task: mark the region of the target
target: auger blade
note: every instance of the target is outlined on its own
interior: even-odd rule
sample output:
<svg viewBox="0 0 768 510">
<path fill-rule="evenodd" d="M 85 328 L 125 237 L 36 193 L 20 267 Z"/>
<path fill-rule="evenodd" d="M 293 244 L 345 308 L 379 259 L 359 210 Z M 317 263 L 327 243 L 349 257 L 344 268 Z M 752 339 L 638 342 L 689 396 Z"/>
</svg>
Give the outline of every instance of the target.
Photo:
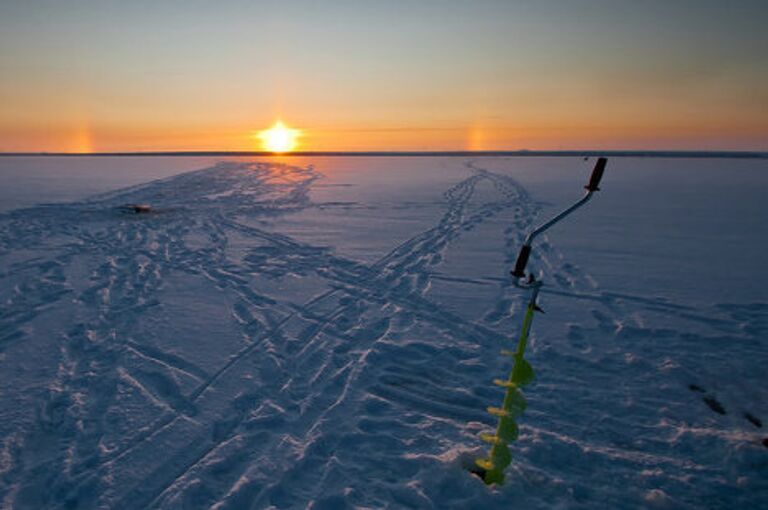
<svg viewBox="0 0 768 510">
<path fill-rule="evenodd" d="M 488 459 L 476 459 L 475 462 L 476 465 L 486 471 L 491 471 L 494 467 L 492 462 Z"/>
<path fill-rule="evenodd" d="M 507 411 L 503 409 L 496 407 L 487 407 L 487 412 L 492 415 L 500 418 L 505 417 L 511 417 L 510 413 Z"/>
<path fill-rule="evenodd" d="M 503 444 L 503 440 L 497 436 L 493 434 L 489 433 L 481 433 L 479 437 L 483 441 L 490 444 L 494 445 Z"/>
<path fill-rule="evenodd" d="M 503 468 L 498 468 L 500 469 L 487 470 L 483 479 L 487 485 L 494 484 L 500 484 L 504 482 Z"/>
<path fill-rule="evenodd" d="M 515 359 L 515 365 L 513 370 L 512 381 L 520 386 L 529 384 L 534 378 L 534 372 L 532 367 L 528 361 L 520 357 Z"/>
<path fill-rule="evenodd" d="M 521 414 L 527 408 L 527 403 L 521 391 L 516 387 L 508 389 L 503 405 L 503 409 L 514 414 Z"/>
<path fill-rule="evenodd" d="M 507 443 L 511 442 L 517 439 L 519 435 L 519 429 L 517 423 L 511 419 L 501 419 L 497 432 L 497 437 L 503 441 Z"/>
<path fill-rule="evenodd" d="M 505 444 L 500 445 L 492 447 L 491 457 L 490 455 L 491 460 L 494 465 L 495 469 L 499 470 L 503 470 L 510 464 L 512 459 L 511 454 L 509 447 Z"/>
</svg>

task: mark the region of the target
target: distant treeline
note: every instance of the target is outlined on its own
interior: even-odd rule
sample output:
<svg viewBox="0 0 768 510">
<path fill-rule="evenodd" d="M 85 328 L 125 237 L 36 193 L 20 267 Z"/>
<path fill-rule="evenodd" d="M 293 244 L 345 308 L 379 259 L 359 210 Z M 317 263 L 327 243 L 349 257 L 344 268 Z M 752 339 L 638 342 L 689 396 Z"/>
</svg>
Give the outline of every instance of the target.
<svg viewBox="0 0 768 510">
<path fill-rule="evenodd" d="M 96 157 L 117 157 L 138 156 L 142 157 L 167 156 L 239 157 L 271 157 L 275 156 L 286 157 L 428 157 L 593 157 L 605 156 L 612 157 L 688 158 L 726 158 L 757 159 L 768 158 L 768 152 L 744 151 L 642 151 L 611 150 L 607 151 L 583 150 L 551 151 L 518 150 L 514 151 L 300 151 L 284 153 L 273 153 L 261 151 L 172 151 L 126 152 L 67 153 L 55 152 L 0 152 L 0 156 L 30 156 L 63 157 L 81 156 Z"/>
</svg>

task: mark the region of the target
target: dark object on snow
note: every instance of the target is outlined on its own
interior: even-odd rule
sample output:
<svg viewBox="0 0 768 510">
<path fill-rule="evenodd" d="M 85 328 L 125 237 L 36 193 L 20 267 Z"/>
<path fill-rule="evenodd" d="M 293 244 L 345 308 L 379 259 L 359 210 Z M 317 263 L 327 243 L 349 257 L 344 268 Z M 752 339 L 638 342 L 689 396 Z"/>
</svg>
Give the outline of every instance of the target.
<svg viewBox="0 0 768 510">
<path fill-rule="evenodd" d="M 714 397 L 708 396 L 704 396 L 703 400 L 712 411 L 722 415 L 726 415 L 726 412 L 722 405 Z"/>
<path fill-rule="evenodd" d="M 136 214 L 146 214 L 152 212 L 152 207 L 148 204 L 128 204 L 121 206 L 121 210 L 128 212 L 132 212 Z"/>
<path fill-rule="evenodd" d="M 525 276 L 525 268 L 528 262 L 529 257 L 532 249 L 530 245 L 526 244 L 521 247 L 515 266 L 511 274 L 517 278 L 521 278 Z"/>
<path fill-rule="evenodd" d="M 478 466 L 471 467 L 468 471 L 472 474 L 478 477 L 482 480 L 484 480 L 485 474 L 488 471 Z"/>
<path fill-rule="evenodd" d="M 762 440 L 763 447 L 764 445 L 767 449 L 768 447 L 768 437 L 767 437 Z"/>
<path fill-rule="evenodd" d="M 758 428 L 762 428 L 762 422 L 761 420 L 750 413 L 745 411 L 744 415 L 745 419 L 746 419 L 756 427 Z"/>
<path fill-rule="evenodd" d="M 590 192 L 600 191 L 599 184 L 601 180 L 607 163 L 607 159 L 600 157 L 597 162 L 590 177 L 590 180 L 588 184 L 583 187 Z"/>
<path fill-rule="evenodd" d="M 689 387 L 690 390 L 696 392 L 705 393 L 706 391 L 701 387 L 695 384 L 690 384 Z"/>
</svg>

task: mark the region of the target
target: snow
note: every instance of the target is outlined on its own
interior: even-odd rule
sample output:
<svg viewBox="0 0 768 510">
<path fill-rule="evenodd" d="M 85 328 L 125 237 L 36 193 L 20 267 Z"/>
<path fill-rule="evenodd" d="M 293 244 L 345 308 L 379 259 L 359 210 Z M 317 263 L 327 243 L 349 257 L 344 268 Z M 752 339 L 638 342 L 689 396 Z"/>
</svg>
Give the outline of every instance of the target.
<svg viewBox="0 0 768 510">
<path fill-rule="evenodd" d="M 594 161 L 580 158 L 260 158 L 1 158 L 0 276 L 0 502 L 8 508 L 716 508 L 759 508 L 768 498 L 766 334 L 768 324 L 766 204 L 768 169 L 762 159 L 610 158 L 600 193 L 594 200 L 536 242 L 530 264 L 545 281 L 527 355 L 538 377 L 526 390 L 527 405 L 505 485 L 489 488 L 466 470 L 487 447 L 477 437 L 496 423 L 484 409 L 499 405 L 504 392 L 491 381 L 508 376 L 509 360 L 498 353 L 514 344 L 526 297 L 507 276 L 527 230 L 579 198 Z M 135 214 L 120 207 L 127 204 L 150 204 L 150 213 Z"/>
</svg>

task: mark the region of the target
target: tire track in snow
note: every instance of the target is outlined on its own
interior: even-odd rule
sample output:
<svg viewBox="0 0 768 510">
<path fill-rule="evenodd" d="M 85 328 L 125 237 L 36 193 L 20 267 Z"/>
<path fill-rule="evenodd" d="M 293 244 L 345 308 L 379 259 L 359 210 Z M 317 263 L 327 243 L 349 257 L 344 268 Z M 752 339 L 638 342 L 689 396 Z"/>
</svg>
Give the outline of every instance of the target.
<svg viewBox="0 0 768 510">
<path fill-rule="evenodd" d="M 471 195 L 471 188 L 468 188 L 466 183 L 460 183 L 445 194 L 452 206 L 443 218 L 438 227 L 413 238 L 405 243 L 406 246 L 415 246 L 429 238 L 430 234 L 444 235 L 450 231 L 450 226 L 461 219 L 461 207 L 465 205 Z M 253 346 L 248 347 L 236 356 L 213 377 L 218 378 L 237 362 L 243 358 L 258 346 L 256 341 Z M 401 250 L 396 249 L 389 255 L 382 258 L 376 265 L 382 266 L 397 256 L 408 258 L 410 251 L 403 251 L 401 246 Z M 331 322 L 340 314 L 346 312 L 349 307 L 342 307 L 335 310 L 331 315 L 324 318 L 324 324 Z M 304 251 L 304 247 L 299 246 L 295 243 L 280 237 L 277 241 L 284 246 L 289 246 L 294 249 L 299 248 Z M 334 289 L 318 299 L 313 300 L 314 305 L 338 293 Z M 196 462 L 191 465 L 185 465 L 183 472 L 167 485 L 170 486 L 194 466 Z M 215 381 L 213 379 L 195 392 L 196 398 Z M 262 232 L 255 232 L 252 228 L 251 231 L 263 238 L 268 236 Z M 477 179 L 473 176 L 468 181 L 472 187 Z M 459 192 L 460 200 L 454 200 L 453 197 L 455 192 Z M 199 456 L 198 461 L 211 451 L 207 450 Z M 280 324 L 277 328 L 281 328 L 290 317 Z M 319 327 L 314 336 L 322 331 L 323 327 Z M 401 267 L 395 266 L 393 272 L 399 269 L 403 273 Z"/>
<path fill-rule="evenodd" d="M 77 439 L 79 433 L 73 426 L 81 421 L 77 415 L 82 415 L 92 423 L 90 416 L 99 416 L 114 401 L 114 391 L 105 391 L 120 369 L 119 359 L 127 352 L 136 350 L 138 344 L 127 342 L 121 345 L 121 339 L 115 338 L 115 329 L 130 330 L 131 318 L 120 318 L 127 311 L 140 313 L 143 299 L 158 289 L 159 272 L 141 262 L 136 262 L 140 256 L 152 258 L 153 249 L 139 248 L 146 244 L 147 228 L 141 226 L 139 218 L 116 218 L 114 214 L 92 213 L 99 206 L 112 207 L 109 203 L 89 204 L 85 208 L 80 204 L 56 207 L 57 215 L 44 216 L 46 223 L 23 221 L 12 223 L 10 230 L 16 230 L 15 235 L 7 235 L 8 229 L 0 229 L 4 241 L 15 242 L 24 237 L 32 244 L 52 243 L 49 232 L 64 233 L 78 239 L 74 252 L 86 245 L 111 257 L 93 274 L 94 284 L 80 294 L 79 303 L 97 311 L 96 316 L 64 339 L 65 364 L 60 370 L 64 376 L 52 384 L 55 390 L 46 408 L 46 415 L 61 414 L 56 410 L 64 408 L 75 413 L 56 423 L 59 438 L 77 446 L 81 450 L 99 451 L 92 441 L 98 439 L 99 432 L 91 439 Z M 161 244 L 155 248 L 162 256 L 158 262 L 174 269 L 195 270 L 190 264 L 196 257 L 185 258 L 184 246 L 178 241 L 195 222 L 176 219 L 166 233 L 157 237 Z M 180 394 L 161 372 L 150 372 L 131 379 L 157 397 L 166 398 L 171 408 L 184 410 Z M 143 355 L 164 365 L 169 370 L 178 369 L 199 377 L 208 376 L 202 370 L 172 354 L 144 348 Z M 92 386 L 93 363 L 100 363 L 101 389 L 86 401 L 90 410 L 77 411 L 79 404 L 72 404 L 75 388 Z M 77 459 L 61 459 L 62 483 L 52 485 L 60 497 L 69 490 L 66 486 L 77 484 Z M 269 203 L 262 209 L 295 207 L 303 194 L 293 192 L 288 199 L 270 197 Z M 42 479 L 26 478 L 19 492 L 21 499 L 33 495 L 35 486 L 51 485 Z M 25 296 L 42 295 L 51 303 L 51 296 L 58 297 L 50 288 L 26 288 L 20 288 Z M 83 215 L 94 224 L 72 228 L 73 215 L 82 223 Z M 99 229 L 118 220 L 121 227 L 111 232 Z M 31 260 L 28 265 L 34 269 L 52 270 L 51 264 L 37 265 Z M 156 432 L 141 429 L 138 436 L 140 441 Z M 126 453 L 127 449 L 121 448 L 112 456 L 113 460 Z M 89 460 L 81 464 L 82 469 L 91 469 L 93 462 Z M 212 239 L 216 241 L 216 226 L 209 226 Z M 160 417 L 159 428 L 165 426 L 168 419 Z M 220 260 L 211 259 L 206 265 L 215 266 Z M 35 430 L 26 436 L 46 434 Z M 267 175 L 270 169 L 262 167 L 262 174 Z M 34 319 L 36 315 L 27 314 L 26 320 Z M 143 192 L 148 187 L 139 187 L 136 191 Z M 133 255 L 112 254 L 141 252 Z M 68 431 L 61 433 L 64 422 Z M 152 274 L 158 277 L 152 283 Z M 27 302 L 23 308 L 31 309 Z M 55 279 L 63 280 L 58 273 Z M 71 484 L 65 480 L 71 478 Z"/>
<path fill-rule="evenodd" d="M 412 262 L 417 258 L 413 256 L 420 251 L 424 258 L 433 256 L 435 250 L 431 249 L 424 250 L 423 246 L 430 246 L 429 238 L 437 233 L 451 239 L 461 227 L 465 227 L 466 223 L 462 222 L 463 215 L 461 211 L 456 208 L 451 208 L 436 228 L 431 229 L 407 241 L 376 263 L 374 267 L 390 267 L 394 268 L 392 272 L 399 271 L 405 275 L 408 269 L 415 267 L 422 269 L 419 265 Z M 473 187 L 480 179 L 474 175 L 470 180 L 462 182 L 445 195 L 449 200 L 458 195 L 460 208 L 464 207 L 472 195 L 468 190 L 467 183 Z M 349 305 L 339 307 L 321 319 L 320 327 L 315 327 L 311 337 L 316 337 L 342 314 L 349 310 Z M 332 410 L 344 400 L 346 395 L 343 391 L 341 395 L 334 403 L 328 405 L 325 399 L 313 398 L 317 408 L 326 409 L 324 413 L 314 420 L 314 424 L 322 421 L 328 413 L 328 409 Z M 354 368 L 349 372 L 349 377 L 340 387 L 346 389 L 351 386 L 359 371 Z M 427 308 L 433 306 L 409 301 L 405 306 Z M 436 323 L 446 322 L 447 315 L 440 315 L 433 318 L 431 322 Z M 472 221 L 478 221 L 490 215 L 484 211 Z M 442 248 L 440 240 L 432 240 L 431 247 Z M 396 278 L 390 278 L 384 281 L 397 288 Z M 384 336 L 385 332 L 373 335 L 373 343 Z M 392 296 L 381 295 L 380 301 L 392 300 Z M 453 317 L 453 325 L 462 324 L 463 320 Z M 376 281 L 373 286 L 365 291 L 376 293 Z M 391 261 L 399 256 L 405 262 Z M 327 391 L 317 391 L 316 395 L 325 395 Z M 475 417 L 481 412 L 476 411 L 470 414 Z M 486 335 L 493 334 L 486 330 L 481 333 Z M 510 193 L 510 198 L 517 198 L 516 194 Z M 450 333 L 457 334 L 452 329 L 445 329 Z M 345 287 L 344 292 L 349 293 L 350 289 Z M 354 366 L 360 367 L 359 360 Z M 311 433 L 311 425 L 306 433 Z M 460 335 L 464 332 L 459 327 Z M 326 346 L 319 346 L 319 350 Z M 358 284 L 363 282 L 354 282 Z"/>
<path fill-rule="evenodd" d="M 404 245 L 413 247 L 429 241 L 430 236 L 447 234 L 454 235 L 455 228 L 450 227 L 461 220 L 461 211 L 454 207 L 450 209 L 438 226 L 407 241 Z M 474 185 L 478 178 L 474 176 L 467 182 L 461 183 L 448 192 L 446 196 L 451 203 L 465 204 L 472 193 L 468 191 L 467 184 Z M 390 254 L 379 261 L 378 265 L 383 266 L 393 258 L 405 255 L 406 263 L 394 266 L 393 272 L 398 271 L 403 272 L 402 267 L 408 267 L 408 264 L 413 262 L 413 257 L 408 257 L 416 250 L 412 249 L 408 251 L 403 250 L 403 245 Z M 326 323 L 346 312 L 348 307 L 340 307 L 331 316 L 325 318 Z M 314 302 L 317 303 L 335 294 L 337 291 L 330 291 Z M 248 352 L 244 352 L 237 356 L 237 360 L 243 359 L 249 352 L 258 346 L 254 345 L 248 348 Z M 280 239 L 281 244 L 286 244 L 285 239 Z M 228 363 L 227 369 L 235 364 Z M 453 196 L 458 196 L 460 200 L 455 200 Z M 321 332 L 323 328 L 318 328 L 317 333 Z M 199 391 L 195 393 L 198 396 L 203 392 Z M 264 237 L 264 233 L 260 232 L 259 236 Z M 211 380 L 206 387 L 211 385 Z M 438 243 L 438 248 L 442 247 Z M 222 376 L 218 373 L 217 377 Z"/>
</svg>

